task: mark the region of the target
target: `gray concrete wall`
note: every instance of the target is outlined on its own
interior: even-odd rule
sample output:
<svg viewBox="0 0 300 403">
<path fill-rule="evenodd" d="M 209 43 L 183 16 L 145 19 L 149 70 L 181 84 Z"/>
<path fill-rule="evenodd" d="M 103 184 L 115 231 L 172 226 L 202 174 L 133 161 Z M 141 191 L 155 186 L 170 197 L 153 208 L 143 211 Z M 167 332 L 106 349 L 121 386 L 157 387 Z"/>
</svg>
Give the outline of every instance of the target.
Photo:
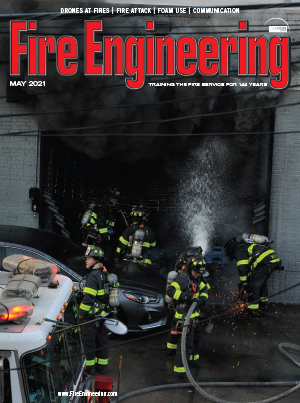
<svg viewBox="0 0 300 403">
<path fill-rule="evenodd" d="M 0 204 L 1 208 L 0 219 L 0 224 L 25 226 L 38 228 L 38 213 L 35 217 L 31 209 L 31 203 L 29 199 L 29 189 L 32 187 L 39 187 L 39 142 L 37 136 L 0 136 Z M 23 130 L 36 130 L 38 133 L 38 125 L 34 117 L 0 118 L 0 133 L 19 132 Z M 0 98 L 0 115 L 29 112 L 30 109 L 25 104 L 7 103 L 5 98 Z M 6 83 L 7 77 L 4 70 L 0 70 L 0 96 L 6 96 Z"/>
<path fill-rule="evenodd" d="M 269 281 L 271 292 L 275 292 L 292 285 L 300 281 L 300 133 L 282 134 L 274 136 L 273 165 L 270 210 L 270 216 L 269 235 L 270 239 L 274 240 L 274 247 L 276 251 L 281 258 L 285 267 L 285 271 L 280 273 L 276 272 Z M 300 124 L 300 107 L 298 105 L 276 109 L 276 116 L 275 131 L 292 131 L 299 130 Z M 288 292 L 275 297 L 275 302 L 300 303 L 300 286 Z M 283 92 L 280 98 L 280 103 L 287 103 L 300 102 L 300 91 L 290 89 Z"/>
</svg>

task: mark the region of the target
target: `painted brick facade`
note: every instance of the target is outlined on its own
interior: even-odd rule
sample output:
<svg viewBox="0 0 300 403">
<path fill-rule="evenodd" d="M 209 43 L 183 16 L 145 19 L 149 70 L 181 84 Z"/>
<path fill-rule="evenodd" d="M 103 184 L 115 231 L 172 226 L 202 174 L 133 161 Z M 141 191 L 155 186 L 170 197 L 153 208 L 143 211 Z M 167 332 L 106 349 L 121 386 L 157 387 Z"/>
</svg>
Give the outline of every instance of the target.
<svg viewBox="0 0 300 403">
<path fill-rule="evenodd" d="M 38 137 L 34 136 L 19 137 L 17 136 L 0 136 L 0 203 L 1 207 L 0 224 L 24 226 L 38 228 L 38 213 L 35 218 L 31 208 L 31 203 L 29 199 L 29 189 L 32 187 L 39 187 L 39 155 L 40 151 Z M 15 132 L 23 130 L 38 130 L 38 125 L 34 117 L 0 118 L 0 133 L 6 133 Z M 5 98 L 0 98 L 0 115 L 29 112 L 29 108 L 25 104 L 7 103 Z M 5 71 L 0 70 L 0 96 L 6 96 L 7 75 Z"/>
<path fill-rule="evenodd" d="M 288 287 L 300 281 L 300 136 L 298 132 L 293 134 L 282 134 L 274 136 L 273 164 L 272 175 L 272 182 L 270 206 L 270 218 L 269 235 L 270 239 L 274 240 L 274 248 L 282 260 L 285 268 L 284 272 L 276 272 L 271 278 L 269 282 L 270 288 L 270 292 L 274 293 L 280 290 Z M 275 131 L 292 131 L 299 130 L 300 122 L 299 105 L 277 108 L 276 115 Z M 300 303 L 300 286 L 288 292 L 276 296 L 273 300 L 277 302 L 296 303 Z M 300 91 L 290 89 L 282 92 L 280 103 L 285 104 L 289 103 L 300 102 Z"/>
</svg>

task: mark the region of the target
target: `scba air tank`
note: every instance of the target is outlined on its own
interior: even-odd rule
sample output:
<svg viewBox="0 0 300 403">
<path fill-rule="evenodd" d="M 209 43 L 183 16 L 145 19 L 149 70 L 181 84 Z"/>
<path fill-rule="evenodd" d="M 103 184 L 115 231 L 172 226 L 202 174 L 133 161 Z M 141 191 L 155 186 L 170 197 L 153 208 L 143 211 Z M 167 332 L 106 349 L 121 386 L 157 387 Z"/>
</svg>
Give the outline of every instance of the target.
<svg viewBox="0 0 300 403">
<path fill-rule="evenodd" d="M 119 306 L 120 304 L 119 289 L 118 276 L 112 273 L 108 275 L 107 280 L 109 284 L 109 306 L 113 308 L 115 308 Z"/>
<path fill-rule="evenodd" d="M 90 204 L 89 204 L 88 208 L 85 212 L 81 220 L 81 224 L 82 226 L 86 226 L 90 220 L 93 210 L 94 209 L 95 205 L 96 204 L 92 203 Z"/>
<path fill-rule="evenodd" d="M 170 273 L 169 271 L 167 278 L 167 282 L 166 289 L 170 286 L 173 281 L 175 281 L 178 276 L 178 273 L 175 271 L 171 271 Z M 167 304 L 171 304 L 173 302 L 173 298 L 169 297 L 166 293 L 165 297 L 165 301 Z"/>
<path fill-rule="evenodd" d="M 142 257 L 143 239 L 144 241 L 145 232 L 142 230 L 139 230 L 135 231 L 132 247 L 131 254 L 132 258 L 136 258 L 137 259 Z"/>
<path fill-rule="evenodd" d="M 254 243 L 261 244 L 270 242 L 268 238 L 265 236 L 254 234 L 247 233 L 243 233 L 242 235 L 242 239 L 246 241 L 248 243 Z"/>
</svg>

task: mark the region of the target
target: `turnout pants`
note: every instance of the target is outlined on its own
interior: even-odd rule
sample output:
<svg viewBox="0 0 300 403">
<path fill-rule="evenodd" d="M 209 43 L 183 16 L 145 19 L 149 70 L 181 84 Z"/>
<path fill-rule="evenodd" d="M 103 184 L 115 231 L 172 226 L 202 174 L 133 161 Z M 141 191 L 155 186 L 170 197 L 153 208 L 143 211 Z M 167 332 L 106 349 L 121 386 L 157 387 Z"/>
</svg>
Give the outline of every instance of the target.
<svg viewBox="0 0 300 403">
<path fill-rule="evenodd" d="M 201 325 L 197 324 L 195 327 L 191 325 L 188 331 L 186 338 L 186 353 L 188 361 L 195 361 L 199 359 L 199 355 L 201 347 L 202 334 Z M 174 369 L 174 373 L 184 373 L 185 371 L 182 360 L 181 350 L 182 336 L 180 333 L 178 340 L 175 358 Z"/>
<path fill-rule="evenodd" d="M 91 370 L 96 367 L 97 372 L 107 368 L 108 362 L 108 331 L 105 326 L 100 322 L 95 322 L 82 326 L 82 333 L 84 349 L 86 357 L 86 367 Z M 104 348 L 97 351 L 92 351 L 97 349 L 100 348 Z M 97 327 L 97 323 L 100 325 Z"/>
<path fill-rule="evenodd" d="M 260 306 L 261 308 L 268 303 L 268 287 L 267 282 L 273 271 L 277 268 L 278 264 L 271 263 L 270 266 L 264 264 L 258 265 L 254 272 L 248 278 L 248 282 L 251 288 L 252 294 L 247 301 L 251 304 L 247 307 L 247 311 L 257 313 Z"/>
<path fill-rule="evenodd" d="M 172 330 L 168 333 L 167 340 L 167 354 L 170 355 L 175 355 L 177 347 L 178 339 L 180 336 L 180 334 L 176 331 L 178 330 Z M 171 327 L 174 328 L 175 326 L 175 325 Z"/>
</svg>

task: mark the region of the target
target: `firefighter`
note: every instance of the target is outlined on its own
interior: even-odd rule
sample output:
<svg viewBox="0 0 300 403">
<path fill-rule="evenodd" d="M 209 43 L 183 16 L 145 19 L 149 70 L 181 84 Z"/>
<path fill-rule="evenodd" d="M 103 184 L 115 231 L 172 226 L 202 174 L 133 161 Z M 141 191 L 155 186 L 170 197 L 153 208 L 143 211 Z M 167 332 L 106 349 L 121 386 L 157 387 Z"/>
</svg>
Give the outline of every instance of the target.
<svg viewBox="0 0 300 403">
<path fill-rule="evenodd" d="M 205 270 L 206 263 L 202 256 L 198 256 L 192 260 L 190 265 L 186 268 L 168 288 L 166 292 L 169 297 L 173 299 L 176 305 L 174 319 L 175 317 L 176 326 L 179 336 L 176 351 L 174 369 L 175 375 L 181 377 L 185 377 L 185 371 L 182 360 L 181 351 L 181 341 L 182 329 L 178 328 L 183 325 L 186 314 L 192 303 L 196 300 L 197 304 L 192 314 L 186 340 L 186 349 L 187 357 L 189 361 L 189 365 L 199 368 L 205 367 L 204 363 L 200 362 L 199 358 L 202 336 L 201 324 L 199 322 L 202 310 L 207 301 L 209 288 L 207 283 L 203 277 Z"/>
<path fill-rule="evenodd" d="M 175 264 L 174 270 L 179 274 L 187 267 L 191 265 L 192 259 L 198 256 L 202 256 L 203 249 L 199 246 L 197 247 L 190 247 L 186 252 L 181 254 L 177 260 Z M 168 335 L 167 340 L 167 355 L 175 355 L 177 346 L 179 335 L 176 329 L 172 329 Z M 210 274 L 205 270 L 203 277 L 206 277 Z M 207 283 L 208 290 L 210 290 L 210 285 Z"/>
<path fill-rule="evenodd" d="M 103 309 L 106 304 L 106 300 L 104 287 L 106 276 L 106 270 L 101 261 L 104 257 L 104 253 L 102 249 L 96 246 L 88 246 L 85 256 L 86 262 L 86 268 L 88 272 L 84 289 L 83 290 L 83 299 L 79 308 L 79 322 L 81 323 L 94 318 L 95 312 L 104 316 L 107 312 Z M 89 323 L 82 326 L 82 335 L 84 348 L 86 355 L 86 369 L 88 374 L 91 375 L 96 371 L 101 374 L 107 373 L 108 359 L 108 331 L 101 320 L 95 322 Z M 92 351 L 99 348 L 104 348 L 98 351 Z"/>
<path fill-rule="evenodd" d="M 133 208 L 130 214 L 132 219 L 132 225 L 127 228 L 119 239 L 119 244 L 116 250 L 116 256 L 123 256 L 123 260 L 130 260 L 140 264 L 145 267 L 151 267 L 152 263 L 149 257 L 149 249 L 156 246 L 156 242 L 155 237 L 153 230 L 144 223 L 145 219 L 145 213 L 143 209 L 139 207 Z"/>
<path fill-rule="evenodd" d="M 190 247 L 187 251 L 182 253 L 178 258 L 175 264 L 174 271 L 176 271 L 179 275 L 186 266 L 191 260 L 193 258 L 196 256 L 202 256 L 203 249 L 202 249 L 200 245 L 199 247 Z"/>
<path fill-rule="evenodd" d="M 255 243 L 256 242 L 249 243 L 244 240 L 237 242 L 236 238 L 232 238 L 225 244 L 224 249 L 227 255 L 231 260 L 236 259 L 240 280 L 239 287 L 242 291 L 241 294 L 243 299 L 249 299 L 246 313 L 252 316 L 258 316 L 260 312 L 264 311 L 268 305 L 268 289 L 267 282 L 273 271 L 277 270 L 281 270 L 281 261 L 275 251 L 270 246 L 270 242 L 265 242 L 261 244 Z"/>
<path fill-rule="evenodd" d="M 108 260 L 112 257 L 118 241 L 118 236 L 123 232 L 126 227 L 126 220 L 125 213 L 119 209 L 118 205 L 121 197 L 120 188 L 112 187 L 108 189 L 108 194 L 101 205 L 95 205 L 89 221 L 86 225 L 86 229 L 96 236 L 98 238 L 98 242 L 105 251 L 106 260 Z"/>
</svg>

